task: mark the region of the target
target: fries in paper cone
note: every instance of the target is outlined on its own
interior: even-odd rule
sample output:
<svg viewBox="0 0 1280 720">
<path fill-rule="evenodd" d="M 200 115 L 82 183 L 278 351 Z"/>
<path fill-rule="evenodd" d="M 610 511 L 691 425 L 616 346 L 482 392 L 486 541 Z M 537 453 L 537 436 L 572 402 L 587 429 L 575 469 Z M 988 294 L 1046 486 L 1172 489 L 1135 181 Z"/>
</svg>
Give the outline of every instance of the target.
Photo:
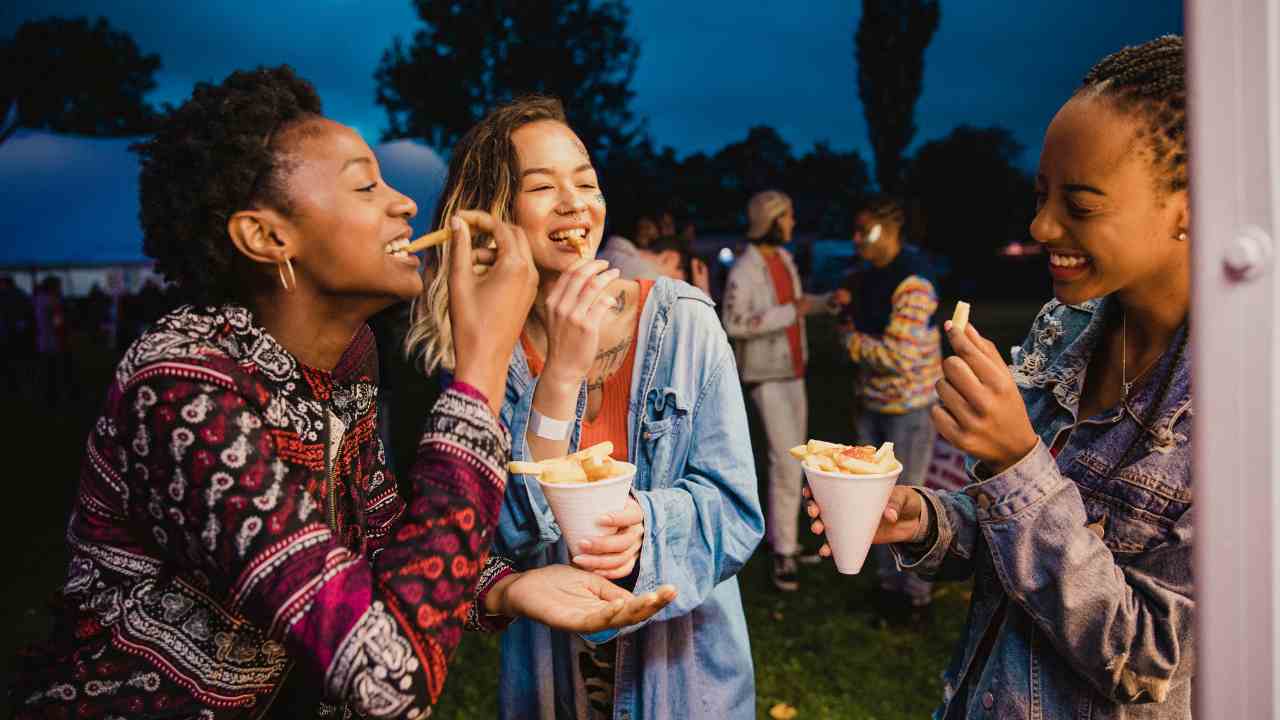
<svg viewBox="0 0 1280 720">
<path fill-rule="evenodd" d="M 610 456 L 615 446 L 607 441 L 562 457 L 533 462 L 512 461 L 508 465 L 509 472 L 516 474 L 525 474 L 537 476 L 545 483 L 589 483 L 603 481 L 623 474 L 633 469 L 627 464 L 616 461 Z"/>
<path fill-rule="evenodd" d="M 800 460 L 805 467 L 825 472 L 872 475 L 890 472 L 898 465 L 893 449 L 893 443 L 885 442 L 878 449 L 873 446 L 850 446 L 811 439 L 807 444 L 794 447 L 789 450 L 792 456 Z"/>
</svg>

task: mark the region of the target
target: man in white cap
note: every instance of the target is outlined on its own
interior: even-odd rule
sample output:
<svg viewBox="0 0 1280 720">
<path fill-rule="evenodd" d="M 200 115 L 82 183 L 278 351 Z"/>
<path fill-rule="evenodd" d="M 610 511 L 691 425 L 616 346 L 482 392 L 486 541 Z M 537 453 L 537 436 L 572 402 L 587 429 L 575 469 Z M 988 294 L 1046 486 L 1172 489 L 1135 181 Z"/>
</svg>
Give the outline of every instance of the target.
<svg viewBox="0 0 1280 720">
<path fill-rule="evenodd" d="M 807 441 L 807 401 L 804 384 L 807 349 L 804 316 L 820 312 L 833 313 L 849 301 L 845 289 L 830 295 L 805 295 L 791 254 L 782 246 L 791 241 L 795 225 L 793 203 L 785 193 L 769 190 L 752 196 L 747 207 L 749 248 L 736 260 L 728 276 L 723 304 L 723 319 L 726 331 L 734 343 L 739 372 L 760 415 L 768 443 L 768 495 L 767 538 L 773 554 L 772 580 L 780 591 L 798 590 L 797 561 L 817 562 L 817 555 L 802 555 L 798 537 L 802 468 L 788 456 L 789 448 Z"/>
</svg>

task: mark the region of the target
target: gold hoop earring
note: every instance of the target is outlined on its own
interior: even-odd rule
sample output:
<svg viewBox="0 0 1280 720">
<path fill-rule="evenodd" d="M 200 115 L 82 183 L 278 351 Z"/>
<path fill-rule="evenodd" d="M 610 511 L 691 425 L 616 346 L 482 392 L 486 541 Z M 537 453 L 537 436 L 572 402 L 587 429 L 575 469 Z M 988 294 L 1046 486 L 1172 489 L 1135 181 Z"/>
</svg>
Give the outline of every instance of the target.
<svg viewBox="0 0 1280 720">
<path fill-rule="evenodd" d="M 292 267 L 290 258 L 285 256 L 283 263 L 277 263 L 277 269 L 280 281 L 285 291 L 292 291 L 297 287 L 296 276 Z M 289 281 L 292 281 L 287 283 L 284 272 L 284 268 L 288 268 Z"/>
</svg>

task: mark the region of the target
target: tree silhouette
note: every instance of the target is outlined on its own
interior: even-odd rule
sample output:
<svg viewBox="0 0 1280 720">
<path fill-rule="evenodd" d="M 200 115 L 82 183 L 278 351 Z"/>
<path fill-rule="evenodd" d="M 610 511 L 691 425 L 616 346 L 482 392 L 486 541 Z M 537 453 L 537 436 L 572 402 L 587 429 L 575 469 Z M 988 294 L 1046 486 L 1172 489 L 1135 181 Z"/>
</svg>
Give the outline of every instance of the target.
<svg viewBox="0 0 1280 720">
<path fill-rule="evenodd" d="M 918 204 L 922 217 L 915 229 L 922 244 L 952 259 L 958 275 L 977 278 L 990 274 L 997 250 L 1012 241 L 1025 241 L 1034 210 L 1032 177 L 1015 163 L 1023 149 L 1009 130 L 999 127 L 979 128 L 961 124 L 943 138 L 923 144 L 912 159 L 906 174 L 906 195 Z M 994 283 L 1007 283 L 1009 279 L 992 277 Z"/>
<path fill-rule="evenodd" d="M 398 37 L 384 54 L 375 74 L 378 104 L 388 112 L 388 138 L 418 137 L 440 150 L 447 150 L 493 106 L 527 92 L 543 92 L 563 100 L 570 122 L 596 158 L 604 159 L 634 143 L 641 131 L 630 110 L 631 84 L 639 49 L 626 32 L 629 12 L 621 1 L 555 0 L 535 3 L 518 0 L 458 0 L 451 2 L 415 0 L 416 10 L 424 25 L 407 45 Z"/>
<path fill-rule="evenodd" d="M 2 49 L 6 71 L 0 81 L 0 108 L 9 109 L 16 102 L 17 126 L 99 136 L 133 135 L 151 131 L 157 119 L 157 111 L 142 98 L 155 87 L 154 75 L 161 65 L 159 55 L 142 53 L 132 38 L 125 32 L 113 30 L 103 17 L 92 23 L 87 19 L 50 18 L 23 23 Z"/>
<path fill-rule="evenodd" d="M 940 13 L 939 0 L 863 0 L 861 18 L 855 34 L 855 56 L 858 67 L 859 94 L 866 116 L 875 163 L 876 180 L 882 191 L 895 193 L 901 190 L 903 155 L 917 129 L 914 120 L 915 105 L 921 92 L 925 50 L 938 26 Z"/>
<path fill-rule="evenodd" d="M 794 198 L 798 229 L 803 232 L 815 232 L 823 238 L 848 238 L 852 225 L 852 210 L 860 200 L 868 194 L 870 182 L 867 165 L 855 151 L 843 152 L 832 150 L 826 142 L 817 142 L 811 151 L 793 162 L 788 172 L 787 188 Z"/>
</svg>

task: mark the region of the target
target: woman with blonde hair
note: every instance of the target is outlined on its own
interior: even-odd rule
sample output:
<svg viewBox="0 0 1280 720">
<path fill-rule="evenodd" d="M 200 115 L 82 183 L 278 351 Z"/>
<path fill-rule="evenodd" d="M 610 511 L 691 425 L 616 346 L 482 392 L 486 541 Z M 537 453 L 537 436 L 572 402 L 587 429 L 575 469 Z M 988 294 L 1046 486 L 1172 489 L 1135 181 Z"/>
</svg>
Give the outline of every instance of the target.
<svg viewBox="0 0 1280 720">
<path fill-rule="evenodd" d="M 709 299 L 701 291 L 666 277 L 653 281 L 628 281 L 592 257 L 600 244 L 607 209 L 588 151 L 568 125 L 558 100 L 535 96 L 520 99 L 491 111 L 454 149 L 438 221 L 442 225 L 461 207 L 479 207 L 525 231 L 540 278 L 537 296 L 511 360 L 502 415 L 514 435 L 514 458 L 543 459 L 604 441 L 613 442 L 614 457 L 637 465 L 632 493 L 623 510 L 604 514 L 599 522 L 614 532 L 585 542 L 581 553 L 571 558 L 537 481 L 521 474 L 511 477 L 500 518 L 495 554 L 477 589 L 478 603 L 504 583 L 511 567 L 530 568 L 570 562 L 644 595 L 667 582 L 679 591 L 673 602 L 650 620 L 615 631 L 573 636 L 524 619 L 513 622 L 504 634 L 499 704 L 503 718 L 735 718 L 753 714 L 755 700 L 751 657 L 736 575 L 758 544 L 763 528 L 744 407 L 732 353 Z M 407 346 L 428 372 L 454 364 L 449 325 L 449 275 L 436 272 L 423 301 L 416 304 Z M 451 249 L 436 252 L 437 265 L 449 267 Z M 506 618 L 488 617 L 489 627 L 503 627 Z"/>
</svg>

